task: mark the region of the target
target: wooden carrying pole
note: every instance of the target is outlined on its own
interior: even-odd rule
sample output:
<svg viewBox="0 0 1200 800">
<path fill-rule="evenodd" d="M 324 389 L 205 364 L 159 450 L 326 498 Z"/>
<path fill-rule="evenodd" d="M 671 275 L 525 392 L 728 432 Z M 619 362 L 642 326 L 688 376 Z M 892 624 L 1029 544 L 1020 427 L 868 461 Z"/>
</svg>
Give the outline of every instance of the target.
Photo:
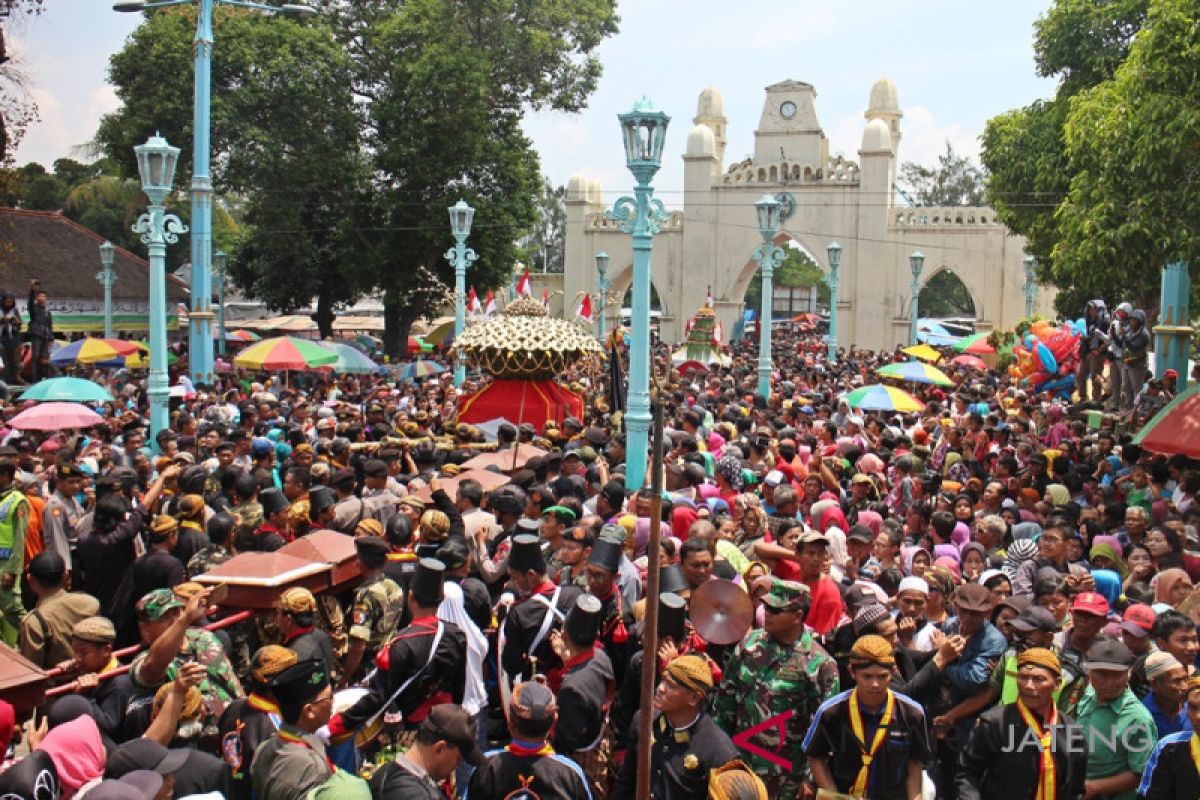
<svg viewBox="0 0 1200 800">
<path fill-rule="evenodd" d="M 657 677 L 658 615 L 660 584 L 660 552 L 663 481 L 663 408 L 660 396 L 654 403 L 651 469 L 651 488 L 653 495 L 651 502 L 649 542 L 647 546 L 648 566 L 646 598 L 643 638 L 643 657 L 641 677 L 640 707 L 641 711 L 638 735 L 636 797 L 641 800 L 650 798 L 650 786 L 652 751 L 652 707 Z"/>
</svg>

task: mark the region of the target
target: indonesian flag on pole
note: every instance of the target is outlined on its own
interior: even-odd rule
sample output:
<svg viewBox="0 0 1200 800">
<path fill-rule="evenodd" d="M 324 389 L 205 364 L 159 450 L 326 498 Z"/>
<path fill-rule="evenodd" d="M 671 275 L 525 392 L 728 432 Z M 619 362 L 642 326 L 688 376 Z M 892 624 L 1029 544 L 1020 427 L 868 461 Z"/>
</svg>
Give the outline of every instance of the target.
<svg viewBox="0 0 1200 800">
<path fill-rule="evenodd" d="M 484 317 L 490 317 L 497 311 L 497 306 L 494 298 L 493 291 L 489 289 L 486 300 L 486 304 L 484 308 Z"/>
<path fill-rule="evenodd" d="M 592 305 L 590 295 L 584 294 L 575 312 L 575 317 L 584 319 L 589 324 L 593 322 Z"/>
<path fill-rule="evenodd" d="M 516 288 L 517 294 L 521 296 L 527 296 L 531 295 L 531 288 L 530 273 L 528 267 L 517 281 Z"/>
<path fill-rule="evenodd" d="M 543 289 L 542 304 L 544 310 L 549 311 L 550 307 L 550 298 L 549 294 L 548 287 Z"/>
<path fill-rule="evenodd" d="M 710 308 L 714 307 L 714 303 L 713 296 L 711 292 L 711 286 L 707 288 L 706 297 L 706 307 Z"/>
<path fill-rule="evenodd" d="M 482 309 L 479 299 L 473 286 L 472 285 L 469 289 L 467 309 L 468 315 L 477 316 L 481 313 Z"/>
</svg>

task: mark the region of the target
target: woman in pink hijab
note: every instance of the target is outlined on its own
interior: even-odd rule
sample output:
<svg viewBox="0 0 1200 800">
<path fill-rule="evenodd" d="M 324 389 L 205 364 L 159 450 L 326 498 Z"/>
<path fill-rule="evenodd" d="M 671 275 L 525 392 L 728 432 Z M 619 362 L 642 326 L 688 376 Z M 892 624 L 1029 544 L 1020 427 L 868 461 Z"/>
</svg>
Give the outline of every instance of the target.
<svg viewBox="0 0 1200 800">
<path fill-rule="evenodd" d="M 92 716 L 84 715 L 58 726 L 49 731 L 37 748 L 49 754 L 54 762 L 62 789 L 61 800 L 71 800 L 82 787 L 103 777 L 106 760 L 106 755 L 99 730 Z"/>
</svg>

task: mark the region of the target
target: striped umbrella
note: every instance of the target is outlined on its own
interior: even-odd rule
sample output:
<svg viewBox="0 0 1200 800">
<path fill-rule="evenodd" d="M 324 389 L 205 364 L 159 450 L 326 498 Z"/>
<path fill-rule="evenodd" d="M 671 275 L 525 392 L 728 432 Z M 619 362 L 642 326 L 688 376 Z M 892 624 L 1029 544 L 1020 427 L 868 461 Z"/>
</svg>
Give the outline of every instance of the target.
<svg viewBox="0 0 1200 800">
<path fill-rule="evenodd" d="M 399 373 L 399 379 L 403 381 L 417 381 L 421 379 L 439 374 L 445 371 L 445 367 L 433 361 L 419 360 L 405 365 Z"/>
<path fill-rule="evenodd" d="M 123 340 L 87 337 L 67 344 L 57 349 L 51 354 L 50 361 L 53 366 L 68 366 L 78 364 L 91 364 L 115 359 L 136 352 L 137 348 L 135 343 Z"/>
<path fill-rule="evenodd" d="M 315 370 L 322 367 L 331 366 L 337 362 L 338 354 L 316 342 L 289 336 L 267 339 L 250 346 L 236 357 L 235 364 L 244 369 L 272 371 L 289 370 Z"/>
<path fill-rule="evenodd" d="M 924 408 L 924 404 L 908 393 L 900 389 L 880 384 L 861 387 L 843 395 L 843 399 L 847 402 L 850 407 L 862 410 L 894 411 L 903 413 L 920 411 Z"/>
<path fill-rule="evenodd" d="M 953 386 L 953 381 L 940 370 L 933 366 L 919 361 L 906 362 L 889 364 L 874 370 L 880 376 L 918 383 L 942 386 Z"/>
<path fill-rule="evenodd" d="M 959 352 L 975 354 L 987 354 L 996 353 L 995 349 L 987 340 L 989 334 L 985 332 L 980 332 L 964 338 L 953 345 L 953 349 Z"/>
<path fill-rule="evenodd" d="M 987 366 L 985 362 L 977 356 L 968 354 L 956 356 L 951 360 L 952 365 L 964 366 L 980 370 L 986 370 Z"/>
<path fill-rule="evenodd" d="M 134 351 L 128 354 L 96 363 L 96 366 L 115 368 L 138 369 L 150 369 L 150 352 L 148 342 L 130 342 L 135 347 Z M 177 355 L 172 350 L 167 350 L 167 366 L 176 364 L 179 360 Z"/>
<path fill-rule="evenodd" d="M 249 343 L 261 341 L 261 336 L 248 330 L 234 330 L 232 331 L 227 331 L 225 335 L 225 341 L 233 343 Z"/>
<path fill-rule="evenodd" d="M 329 367 L 334 373 L 349 374 L 371 374 L 379 371 L 379 365 L 355 347 L 347 343 L 331 341 L 322 341 L 322 345 L 337 354 L 337 360 Z"/>
<path fill-rule="evenodd" d="M 935 362 L 941 358 L 941 354 L 935 349 L 927 344 L 920 344 L 903 348 L 901 352 L 924 361 Z"/>
</svg>

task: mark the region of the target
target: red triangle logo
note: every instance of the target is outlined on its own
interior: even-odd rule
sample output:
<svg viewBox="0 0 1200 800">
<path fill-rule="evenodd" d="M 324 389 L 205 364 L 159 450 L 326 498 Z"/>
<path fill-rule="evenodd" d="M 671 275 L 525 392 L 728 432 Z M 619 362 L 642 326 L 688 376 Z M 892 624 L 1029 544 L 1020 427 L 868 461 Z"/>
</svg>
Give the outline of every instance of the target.
<svg viewBox="0 0 1200 800">
<path fill-rule="evenodd" d="M 762 731 L 774 728 L 779 731 L 780 749 L 786 738 L 786 723 L 792 716 L 794 712 L 790 709 L 747 729 L 734 734 L 731 738 L 735 745 L 788 771 L 793 770 L 793 765 L 778 754 L 778 750 L 774 751 L 769 751 L 752 743 L 750 739 Z"/>
</svg>

